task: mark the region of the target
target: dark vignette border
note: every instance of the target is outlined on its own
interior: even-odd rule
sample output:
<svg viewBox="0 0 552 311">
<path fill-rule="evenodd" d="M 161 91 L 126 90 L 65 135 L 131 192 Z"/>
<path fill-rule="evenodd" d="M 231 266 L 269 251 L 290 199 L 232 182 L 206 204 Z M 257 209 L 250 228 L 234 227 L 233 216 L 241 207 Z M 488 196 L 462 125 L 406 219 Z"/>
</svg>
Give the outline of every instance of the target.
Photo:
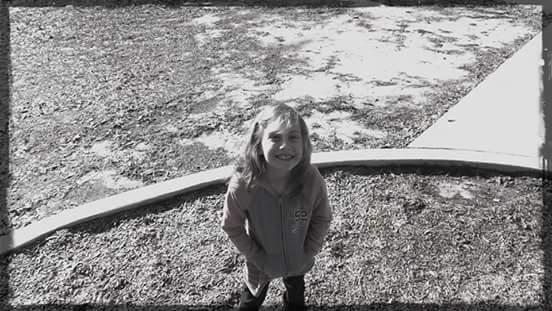
<svg viewBox="0 0 552 311">
<path fill-rule="evenodd" d="M 257 5 L 273 7 L 282 6 L 371 6 L 370 2 L 350 0 L 218 0 L 211 1 L 191 0 L 44 0 L 0 0 L 0 222 L 8 223 L 7 196 L 9 181 L 9 121 L 11 92 L 10 21 L 9 6 L 38 7 L 55 7 L 69 5 L 85 7 L 92 6 L 118 7 L 145 4 L 154 4 L 170 6 L 246 6 Z M 552 32 L 543 33 L 542 55 L 543 63 L 542 73 L 543 81 L 541 97 L 541 109 L 544 121 L 544 143 L 540 151 L 544 169 L 542 175 L 543 190 L 542 194 L 543 204 L 541 237 L 542 241 L 544 274 L 543 287 L 543 300 L 541 305 L 517 306 L 494 304 L 412 304 L 400 303 L 356 305 L 318 306 L 324 310 L 375 310 L 392 311 L 396 310 L 433 311 L 458 310 L 475 311 L 493 311 L 552 310 L 552 173 L 546 171 L 552 168 Z M 196 306 L 188 305 L 134 305 L 130 304 L 104 305 L 85 304 L 81 305 L 62 304 L 46 305 L 34 305 L 15 307 L 8 305 L 9 275 L 8 271 L 9 257 L 0 258 L 0 310 L 7 310 L 111 310 L 163 311 L 198 310 L 226 310 L 232 307 L 227 305 Z M 552 24 L 552 1 L 546 0 L 374 0 L 373 4 L 412 6 L 439 5 L 464 5 L 525 4 L 543 5 L 542 23 L 543 27 Z"/>
<path fill-rule="evenodd" d="M 542 57 L 543 61 L 542 74 L 541 110 L 543 115 L 544 125 L 544 143 L 540 151 L 543 163 L 543 187 L 542 191 L 543 201 L 542 224 L 542 233 L 541 238 L 544 255 L 543 262 L 544 270 L 543 291 L 544 299 L 543 303 L 546 309 L 552 309 L 552 207 L 552 168 L 552 31 L 552 27 L 548 27 L 547 31 L 542 34 Z M 543 28 L 550 25 L 552 10 L 552 2 L 546 1 L 543 6 L 543 13 L 542 22 Z"/>
<path fill-rule="evenodd" d="M 0 223 L 8 223 L 7 194 L 9 182 L 9 138 L 8 125 L 10 106 L 10 31 L 9 10 L 6 2 L 2 1 L 0 3 Z M 0 308 L 7 304 L 7 297 L 9 285 L 9 275 L 7 269 L 10 259 L 0 258 Z"/>
</svg>

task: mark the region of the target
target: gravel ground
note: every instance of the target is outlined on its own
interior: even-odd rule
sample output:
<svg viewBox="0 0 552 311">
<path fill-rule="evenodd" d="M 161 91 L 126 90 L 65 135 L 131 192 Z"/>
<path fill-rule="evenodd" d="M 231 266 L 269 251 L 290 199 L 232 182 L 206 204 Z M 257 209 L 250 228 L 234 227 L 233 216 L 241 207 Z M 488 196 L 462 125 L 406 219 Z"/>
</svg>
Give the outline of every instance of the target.
<svg viewBox="0 0 552 311">
<path fill-rule="evenodd" d="M 370 81 L 370 99 L 343 96 L 315 99 L 317 82 L 310 95 L 284 100 L 298 103 L 298 109 L 312 121 L 312 139 L 316 151 L 393 147 L 405 147 L 538 31 L 539 10 L 535 7 L 433 7 L 417 12 L 415 8 L 382 8 L 373 12 L 356 12 L 341 8 L 321 8 L 299 11 L 294 8 L 253 8 L 245 11 L 240 8 L 169 7 L 145 5 L 114 8 L 79 6 L 32 8 L 12 7 L 10 12 L 13 79 L 10 128 L 10 178 L 8 205 L 9 221 L 0 225 L 0 233 L 23 226 L 68 208 L 141 186 L 212 168 L 230 164 L 232 156 L 226 145 L 240 137 L 244 126 L 259 106 L 276 101 L 273 97 L 285 90 L 286 78 L 317 76 L 324 80 L 344 79 L 343 86 Z M 339 62 L 362 57 L 362 50 L 354 57 L 337 53 L 342 47 L 317 32 L 318 27 L 330 27 L 333 21 L 363 34 L 377 47 L 397 56 L 387 61 L 394 63 L 409 55 L 426 72 L 423 61 L 405 52 L 423 38 L 429 47 L 417 50 L 429 54 L 439 65 L 436 78 L 418 77 L 416 71 L 400 74 L 408 68 L 398 67 L 397 77 L 379 78 L 338 75 Z M 316 44 L 335 44 L 327 48 L 311 48 L 332 53 L 322 60 L 323 68 L 314 68 L 308 59 L 320 57 L 317 53 L 298 50 L 305 45 L 294 42 L 296 28 L 308 32 Z M 446 33 L 457 23 L 462 26 L 477 23 L 486 31 L 476 31 L 468 39 L 462 34 Z M 289 34 L 273 38 L 265 28 L 272 25 Z M 440 78 L 451 69 L 467 76 Z M 394 95 L 407 89 L 415 93 L 427 90 L 423 95 Z M 466 44 L 466 40 L 483 40 L 486 44 Z M 516 31 L 515 35 L 499 31 L 506 27 Z M 403 12 L 414 11 L 405 19 Z M 206 136 L 215 144 L 203 141 Z M 277 43 L 264 44 L 267 39 Z"/>
<path fill-rule="evenodd" d="M 335 217 L 324 249 L 318 257 L 317 265 L 307 278 L 309 304 L 320 306 L 350 305 L 357 306 L 375 303 L 453 304 L 537 305 L 542 302 L 543 258 L 540 235 L 542 222 L 542 195 L 540 178 L 526 176 L 512 176 L 466 170 L 393 167 L 376 169 L 347 167 L 321 170 L 327 182 Z M 238 302 L 236 290 L 240 283 L 242 259 L 219 228 L 224 188 L 222 184 L 157 204 L 59 231 L 44 240 L 16 252 L 9 257 L 9 301 L 15 306 L 51 304 L 62 306 L 80 304 L 107 305 L 204 306 L 228 307 Z M 267 299 L 267 305 L 278 305 L 283 285 L 277 280 Z"/>
</svg>

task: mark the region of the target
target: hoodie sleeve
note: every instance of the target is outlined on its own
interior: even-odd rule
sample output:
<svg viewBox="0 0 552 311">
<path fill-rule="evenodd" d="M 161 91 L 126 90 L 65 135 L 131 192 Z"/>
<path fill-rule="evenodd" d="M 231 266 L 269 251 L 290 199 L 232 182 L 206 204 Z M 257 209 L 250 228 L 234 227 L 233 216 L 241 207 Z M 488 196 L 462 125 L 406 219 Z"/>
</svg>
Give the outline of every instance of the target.
<svg viewBox="0 0 552 311">
<path fill-rule="evenodd" d="M 221 222 L 222 228 L 239 251 L 241 253 L 248 259 L 254 259 L 261 253 L 262 249 L 257 244 L 246 232 L 246 218 L 247 218 L 245 202 L 246 192 L 238 186 L 236 182 L 231 181 L 225 195 L 222 220 Z"/>
<path fill-rule="evenodd" d="M 323 244 L 323 242 L 329 230 L 332 219 L 333 218 L 331 209 L 329 205 L 326 183 L 316 168 L 314 168 L 314 187 L 313 192 L 315 195 L 313 206 L 312 217 L 309 226 L 304 247 L 307 254 L 315 255 L 321 251 Z"/>
</svg>

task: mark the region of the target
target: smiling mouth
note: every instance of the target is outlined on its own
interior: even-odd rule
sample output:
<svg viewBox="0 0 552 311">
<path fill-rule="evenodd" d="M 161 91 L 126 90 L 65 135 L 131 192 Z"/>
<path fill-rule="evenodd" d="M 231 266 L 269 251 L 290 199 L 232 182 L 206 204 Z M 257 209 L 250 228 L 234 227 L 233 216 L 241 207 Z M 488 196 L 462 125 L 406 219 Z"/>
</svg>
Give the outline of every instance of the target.
<svg viewBox="0 0 552 311">
<path fill-rule="evenodd" d="M 276 158 L 280 160 L 287 161 L 288 161 L 294 158 L 294 156 L 290 155 L 276 155 Z"/>
</svg>

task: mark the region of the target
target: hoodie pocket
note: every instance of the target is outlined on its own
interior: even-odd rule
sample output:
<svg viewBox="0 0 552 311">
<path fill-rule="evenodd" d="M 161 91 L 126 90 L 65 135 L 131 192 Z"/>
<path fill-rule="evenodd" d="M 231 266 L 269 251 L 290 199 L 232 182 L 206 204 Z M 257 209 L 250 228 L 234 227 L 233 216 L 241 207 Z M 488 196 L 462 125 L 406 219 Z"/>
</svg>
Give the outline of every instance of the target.
<svg viewBox="0 0 552 311">
<path fill-rule="evenodd" d="M 274 278 L 283 276 L 282 258 L 280 255 L 268 254 L 266 252 L 262 252 L 256 259 L 254 263 L 257 267 L 257 268 L 268 276 Z"/>
<path fill-rule="evenodd" d="M 295 254 L 294 256 L 289 258 L 290 268 L 289 266 L 288 275 L 291 276 L 303 274 L 307 272 L 311 269 L 314 263 L 314 257 L 310 255 L 305 254 L 303 250 Z"/>
</svg>

